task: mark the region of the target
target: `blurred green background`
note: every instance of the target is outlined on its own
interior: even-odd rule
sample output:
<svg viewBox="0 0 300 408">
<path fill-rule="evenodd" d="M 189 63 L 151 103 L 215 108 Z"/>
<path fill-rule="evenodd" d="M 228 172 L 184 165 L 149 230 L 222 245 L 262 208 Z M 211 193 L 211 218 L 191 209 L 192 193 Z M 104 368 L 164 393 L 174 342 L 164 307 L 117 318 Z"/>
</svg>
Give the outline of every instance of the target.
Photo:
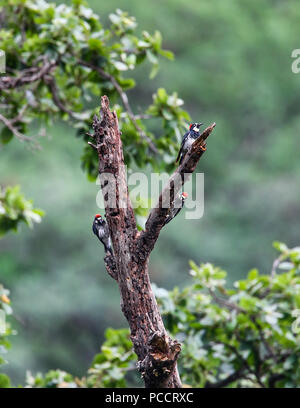
<svg viewBox="0 0 300 408">
<path fill-rule="evenodd" d="M 299 46 L 300 3 L 295 0 L 223 0 L 199 1 L 169 0 L 152 2 L 111 0 L 88 2 L 105 22 L 109 13 L 118 8 L 128 11 L 137 18 L 140 30 L 161 31 L 165 48 L 175 52 L 175 62 L 161 61 L 161 69 L 153 81 L 149 80 L 143 68 L 136 70 L 137 88 L 129 92 L 135 111 L 151 102 L 152 94 L 158 87 L 164 87 L 169 92 L 178 91 L 194 121 L 217 122 L 217 128 L 208 142 L 208 149 L 200 163 L 199 170 L 205 173 L 205 216 L 199 220 L 185 220 L 183 212 L 162 231 L 159 241 L 151 257 L 150 278 L 158 285 L 170 289 L 175 285 L 183 286 L 189 279 L 188 260 L 213 262 L 228 271 L 231 282 L 246 275 L 247 271 L 254 266 L 267 274 L 273 258 L 272 241 L 281 240 L 292 246 L 299 245 L 300 191 L 299 184 L 300 76 L 291 72 L 291 51 Z M 35 205 L 47 211 L 43 223 L 30 230 L 24 226 L 18 235 L 11 234 L 1 240 L 0 255 L 1 280 L 11 291 L 14 310 L 18 320 L 15 324 L 19 334 L 12 339 L 13 348 L 7 357 L 10 363 L 5 369 L 15 383 L 24 382 L 25 367 L 34 372 L 60 368 L 78 375 L 84 374 L 100 344 L 106 327 L 127 327 L 119 306 L 118 285 L 105 273 L 102 258 L 103 254 L 91 230 L 93 216 L 98 210 L 95 199 L 100 187 L 89 182 L 80 167 L 83 141 L 74 137 L 76 130 L 59 123 L 48 130 L 47 137 L 41 138 L 42 151 L 31 151 L 16 140 L 1 148 L 0 172 L 2 184 L 20 184 L 25 195 L 33 199 Z"/>
</svg>

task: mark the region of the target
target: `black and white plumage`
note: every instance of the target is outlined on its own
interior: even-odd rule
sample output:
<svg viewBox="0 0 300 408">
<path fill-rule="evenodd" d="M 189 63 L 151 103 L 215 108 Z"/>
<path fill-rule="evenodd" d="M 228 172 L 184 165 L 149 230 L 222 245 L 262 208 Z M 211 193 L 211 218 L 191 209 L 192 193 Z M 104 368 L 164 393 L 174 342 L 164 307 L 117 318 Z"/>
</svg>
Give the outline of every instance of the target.
<svg viewBox="0 0 300 408">
<path fill-rule="evenodd" d="M 180 193 L 174 202 L 174 206 L 170 209 L 170 211 L 166 217 L 164 225 L 165 225 L 170 222 L 173 218 L 177 216 L 178 214 L 182 209 L 185 201 L 188 196 L 189 195 L 186 192 Z"/>
<path fill-rule="evenodd" d="M 202 123 L 194 123 L 190 125 L 190 127 L 189 131 L 185 133 L 183 137 L 180 149 L 177 157 L 176 162 L 179 160 L 179 164 L 181 164 L 186 154 L 189 150 L 194 142 L 200 135 L 200 127 L 204 124 Z"/>
<path fill-rule="evenodd" d="M 106 253 L 109 252 L 112 256 L 113 254 L 111 242 L 109 230 L 108 226 L 106 222 L 102 217 L 100 214 L 96 214 L 94 220 L 93 224 L 92 229 L 94 233 L 98 238 L 103 245 Z"/>
</svg>

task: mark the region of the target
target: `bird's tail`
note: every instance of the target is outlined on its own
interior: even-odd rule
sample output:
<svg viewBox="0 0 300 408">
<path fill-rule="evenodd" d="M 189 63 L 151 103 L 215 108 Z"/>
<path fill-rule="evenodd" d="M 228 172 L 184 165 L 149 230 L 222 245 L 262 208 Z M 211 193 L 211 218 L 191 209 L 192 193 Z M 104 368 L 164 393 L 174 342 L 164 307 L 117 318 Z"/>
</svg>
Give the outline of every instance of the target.
<svg viewBox="0 0 300 408">
<path fill-rule="evenodd" d="M 105 245 L 105 249 L 104 247 L 106 253 L 109 253 L 112 257 L 113 255 L 113 251 L 111 245 Z"/>
</svg>

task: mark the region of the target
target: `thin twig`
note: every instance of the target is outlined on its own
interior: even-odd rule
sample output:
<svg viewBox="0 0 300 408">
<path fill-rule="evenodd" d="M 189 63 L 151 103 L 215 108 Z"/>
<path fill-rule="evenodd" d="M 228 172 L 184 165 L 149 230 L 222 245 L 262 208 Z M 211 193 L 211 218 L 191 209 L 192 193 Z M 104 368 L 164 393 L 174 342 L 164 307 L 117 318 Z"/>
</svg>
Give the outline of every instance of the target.
<svg viewBox="0 0 300 408">
<path fill-rule="evenodd" d="M 78 119 L 78 115 L 73 111 L 65 107 L 64 103 L 60 100 L 58 91 L 54 77 L 50 75 L 45 75 L 44 77 L 44 81 L 48 86 L 52 95 L 55 105 L 62 111 L 66 113 L 71 117 L 75 119 Z"/>
<path fill-rule="evenodd" d="M 28 106 L 28 104 L 24 104 L 20 110 L 17 116 L 9 120 L 12 125 L 20 121 L 23 117 L 26 110 Z"/>
<path fill-rule="evenodd" d="M 233 382 L 243 378 L 245 378 L 245 369 L 243 366 L 242 368 L 235 372 L 230 375 L 224 379 L 219 381 L 220 382 L 212 383 L 209 382 L 205 383 L 204 389 L 205 388 L 221 388 L 225 387 Z"/>
<path fill-rule="evenodd" d="M 278 258 L 275 259 L 272 265 L 270 276 L 270 282 L 268 286 L 260 296 L 260 298 L 263 298 L 267 296 L 270 292 L 272 288 L 273 280 L 275 278 L 277 269 L 286 256 L 285 254 L 281 254 Z"/>
<path fill-rule="evenodd" d="M 276 259 L 275 259 L 272 265 L 271 274 L 271 278 L 273 279 L 276 275 L 276 271 L 283 259 L 284 259 L 285 255 L 286 254 L 282 254 Z"/>
<path fill-rule="evenodd" d="M 9 120 L 0 113 L 0 121 L 2 121 L 7 128 L 20 140 L 24 142 L 25 141 L 34 143 L 37 146 L 35 147 L 39 147 L 39 146 L 35 140 L 30 137 L 23 135 L 25 134 L 20 133 L 16 127 L 11 124 L 10 120 Z"/>
<path fill-rule="evenodd" d="M 279 356 L 277 358 L 277 356 L 265 338 L 261 325 L 256 321 L 255 316 L 252 315 L 250 318 L 253 323 L 257 329 L 259 334 L 261 341 L 265 347 L 269 354 L 266 358 L 272 358 L 276 360 L 274 361 L 277 361 Z"/>
<path fill-rule="evenodd" d="M 145 114 L 137 114 L 135 115 L 134 116 L 134 117 L 136 120 L 141 119 L 147 120 L 148 119 L 152 119 L 153 117 L 153 116 Z"/>
<path fill-rule="evenodd" d="M 98 149 L 96 145 L 91 142 L 88 142 L 88 143 L 93 149 L 97 150 Z"/>
<path fill-rule="evenodd" d="M 262 388 L 266 388 L 264 384 L 263 384 L 261 380 L 258 372 L 253 370 L 250 366 L 247 360 L 243 358 L 243 357 L 235 347 L 229 344 L 222 342 L 220 343 L 228 347 L 240 360 L 243 364 L 243 365 L 248 371 L 250 373 L 254 375 L 258 383 Z"/>
<path fill-rule="evenodd" d="M 215 301 L 215 302 L 221 306 L 224 306 L 228 308 L 228 309 L 232 309 L 237 311 L 241 313 L 246 313 L 245 309 L 242 308 L 236 304 L 219 297 L 218 297 L 212 289 L 208 287 L 207 290 L 208 288 L 209 293 Z"/>
</svg>

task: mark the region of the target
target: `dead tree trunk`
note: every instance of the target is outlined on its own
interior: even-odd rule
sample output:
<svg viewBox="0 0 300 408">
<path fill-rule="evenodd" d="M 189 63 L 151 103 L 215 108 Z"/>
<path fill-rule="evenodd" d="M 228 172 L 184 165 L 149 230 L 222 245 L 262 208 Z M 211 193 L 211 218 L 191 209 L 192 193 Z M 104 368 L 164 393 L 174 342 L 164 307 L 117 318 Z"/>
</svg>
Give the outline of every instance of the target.
<svg viewBox="0 0 300 408">
<path fill-rule="evenodd" d="M 197 164 L 205 149 L 205 140 L 214 128 L 215 124 L 206 129 L 193 145 L 191 150 L 183 162 L 174 173 L 159 199 L 159 205 L 151 211 L 145 229 L 142 233 L 138 232 L 133 209 L 129 198 L 120 133 L 116 113 L 110 111 L 108 98 L 104 95 L 101 99 L 101 106 L 100 117 L 95 116 L 93 122 L 93 142 L 88 142 L 97 151 L 99 159 L 99 171 L 101 186 L 104 198 L 106 217 L 109 226 L 114 252 L 114 257 L 107 255 L 104 260 L 108 273 L 117 281 L 121 296 L 121 308 L 129 324 L 134 350 L 138 357 L 138 366 L 144 380 L 146 387 L 171 388 L 181 388 L 180 378 L 177 369 L 177 360 L 181 347 L 177 341 L 170 338 L 166 332 L 151 286 L 148 271 L 149 257 L 158 237 L 169 209 L 163 206 L 165 194 L 171 197 L 170 206 L 172 205 L 179 189 L 174 182 L 174 178 L 180 176 L 182 186 L 184 182 L 183 175 L 194 171 Z M 112 206 L 108 195 L 110 187 L 114 189 L 115 201 Z"/>
</svg>

